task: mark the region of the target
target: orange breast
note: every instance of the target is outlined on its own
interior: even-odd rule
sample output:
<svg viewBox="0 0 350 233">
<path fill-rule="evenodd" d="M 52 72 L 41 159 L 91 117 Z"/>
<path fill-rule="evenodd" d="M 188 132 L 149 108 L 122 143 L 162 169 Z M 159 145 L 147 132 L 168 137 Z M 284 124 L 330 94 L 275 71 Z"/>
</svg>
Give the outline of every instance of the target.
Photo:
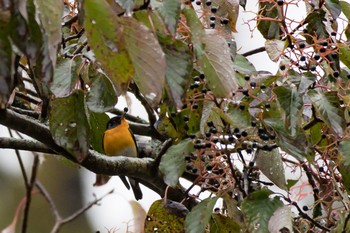
<svg viewBox="0 0 350 233">
<path fill-rule="evenodd" d="M 105 131 L 104 136 L 103 142 L 104 144 L 104 150 L 106 155 L 117 156 L 121 155 L 129 157 L 137 157 L 137 151 L 135 143 L 133 138 L 129 130 L 129 126 L 125 120 L 122 120 L 122 123 L 118 126 L 114 128 Z"/>
</svg>

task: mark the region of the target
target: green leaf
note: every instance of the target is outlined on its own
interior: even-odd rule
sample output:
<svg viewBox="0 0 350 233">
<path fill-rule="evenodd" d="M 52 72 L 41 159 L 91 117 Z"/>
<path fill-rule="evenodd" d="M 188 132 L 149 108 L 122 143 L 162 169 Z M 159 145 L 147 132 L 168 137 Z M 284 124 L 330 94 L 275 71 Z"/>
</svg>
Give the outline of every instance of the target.
<svg viewBox="0 0 350 233">
<path fill-rule="evenodd" d="M 133 78 L 141 92 L 152 107 L 157 106 L 161 99 L 163 88 L 165 83 L 166 65 L 165 55 L 157 39 L 151 31 L 145 26 L 137 21 L 136 19 L 127 17 L 120 17 L 120 23 L 123 27 L 123 36 L 127 50 L 136 72 L 136 74 Z"/>
<path fill-rule="evenodd" d="M 271 40 L 266 40 L 265 43 L 265 48 L 267 53 L 269 57 L 272 61 L 276 62 L 283 53 L 286 46 L 286 42 L 281 40 L 273 39 Z"/>
<path fill-rule="evenodd" d="M 343 61 L 344 65 L 348 67 L 349 69 L 350 67 L 350 49 L 349 45 L 343 44 L 339 44 L 339 57 L 342 63 Z"/>
<path fill-rule="evenodd" d="M 90 133 L 88 121 L 87 117 L 85 113 L 84 94 L 81 90 L 73 92 L 70 96 L 62 98 L 56 98 L 52 101 L 52 105 L 50 117 L 50 128 L 53 138 L 58 145 L 63 147 L 75 157 L 78 161 L 82 161 L 86 156 L 90 146 L 89 137 Z"/>
<path fill-rule="evenodd" d="M 207 84 L 216 97 L 232 97 L 232 92 L 237 89 L 237 85 L 235 79 L 235 72 L 233 68 L 230 56 L 230 50 L 224 38 L 220 36 L 208 31 L 202 39 L 203 44 L 205 45 L 204 52 L 200 59 L 200 63 L 207 80 Z"/>
<path fill-rule="evenodd" d="M 191 210 L 191 211 L 187 216 L 185 220 L 185 229 L 186 233 L 203 233 L 207 226 L 211 218 L 214 206 L 218 198 L 219 197 L 215 197 L 211 198 L 210 197 L 203 200 Z"/>
<path fill-rule="evenodd" d="M 87 106 L 90 110 L 94 112 L 98 112 L 102 113 L 112 109 L 117 103 L 118 99 L 116 93 L 116 92 L 111 82 L 104 74 L 97 72 L 95 76 L 93 77 L 89 92 L 87 93 L 86 100 Z"/>
<path fill-rule="evenodd" d="M 281 108 L 285 113 L 284 120 L 286 127 L 290 130 L 290 134 L 292 137 L 296 136 L 297 131 L 300 126 L 301 123 L 302 111 L 303 104 L 301 95 L 298 93 L 297 88 L 292 86 L 293 87 L 288 88 L 281 86 L 273 89 L 273 91 L 276 95 Z"/>
<path fill-rule="evenodd" d="M 341 158 L 342 163 L 346 166 L 350 166 L 350 139 L 343 139 L 339 144 L 338 151 L 342 157 Z"/>
<path fill-rule="evenodd" d="M 256 153 L 256 164 L 257 166 L 266 177 L 277 186 L 282 189 L 287 191 L 287 190 L 284 167 L 283 165 L 282 158 L 279 152 L 279 149 L 276 148 L 271 151 L 258 150 Z"/>
<path fill-rule="evenodd" d="M 270 219 L 273 215 L 275 211 L 279 208 L 283 206 L 283 202 L 277 197 L 272 198 L 268 197 L 274 192 L 265 189 L 261 190 L 249 194 L 248 198 L 244 199 L 241 205 L 241 208 L 245 216 L 246 222 L 247 223 L 249 232 L 260 233 L 264 233 L 269 232 L 268 227 L 268 223 Z"/>
<path fill-rule="evenodd" d="M 202 52 L 202 45 L 201 38 L 203 37 L 204 33 L 204 29 L 202 24 L 198 18 L 197 14 L 196 13 L 193 9 L 186 7 L 183 11 L 184 15 L 186 18 L 187 23 L 189 24 L 191 36 L 193 38 L 191 38 L 194 48 L 194 50 L 197 56 L 201 56 Z"/>
<path fill-rule="evenodd" d="M 260 17 L 259 17 L 257 21 L 257 27 L 258 29 L 265 39 L 280 39 L 281 35 L 283 34 L 280 28 L 280 24 L 276 22 L 271 20 L 260 19 Z M 259 10 L 258 15 L 260 16 L 264 16 L 266 18 L 270 18 L 275 19 L 278 15 L 276 4 L 271 2 L 264 2 L 260 1 L 259 4 Z"/>
<path fill-rule="evenodd" d="M 104 153 L 102 144 L 104 131 L 105 131 L 107 123 L 109 119 L 108 115 L 104 113 L 97 113 L 89 111 L 89 123 L 90 127 L 91 143 L 92 148 L 98 152 L 103 154 Z"/>
<path fill-rule="evenodd" d="M 200 122 L 200 132 L 201 132 L 203 136 L 205 133 L 210 127 L 208 127 L 207 123 L 210 121 L 212 121 L 216 128 L 221 129 L 219 128 L 223 128 L 223 123 L 220 117 L 220 112 L 222 112 L 222 110 L 216 107 L 215 108 L 215 103 L 211 101 L 206 101 L 208 102 L 205 102 L 204 101 L 202 114 Z M 225 113 L 221 113 L 223 114 L 225 114 Z"/>
<path fill-rule="evenodd" d="M 305 72 L 300 78 L 300 82 L 298 88 L 298 92 L 302 94 L 304 94 L 314 82 L 316 79 L 316 75 L 310 72 Z"/>
<path fill-rule="evenodd" d="M 230 219 L 229 217 L 219 214 L 212 214 L 212 217 L 210 221 L 210 232 L 221 233 L 228 233 L 226 232 L 235 233 L 240 233 L 240 225 Z"/>
<path fill-rule="evenodd" d="M 233 68 L 238 72 L 249 75 L 256 71 L 255 67 L 253 65 L 248 59 L 243 56 L 239 54 L 236 54 L 236 56 L 233 62 Z"/>
<path fill-rule="evenodd" d="M 271 107 L 269 111 L 263 111 L 263 121 L 265 124 L 273 129 L 276 135 L 276 143 L 280 146 L 282 150 L 288 153 L 300 161 L 304 161 L 306 157 L 313 154 L 312 150 L 309 148 L 304 131 L 300 130 L 297 131 L 295 136 L 293 138 L 290 134 L 290 131 L 286 128 L 282 117 L 282 113 L 280 107 L 274 102 L 270 102 Z"/>
<path fill-rule="evenodd" d="M 226 113 L 222 110 L 218 108 L 213 108 L 212 111 L 216 112 L 219 116 L 233 127 L 238 128 L 242 129 L 243 130 L 248 127 L 250 127 L 251 121 L 251 116 L 248 110 L 248 108 L 244 108 L 244 110 L 241 110 L 238 105 L 230 104 L 229 105 L 227 110 Z"/>
<path fill-rule="evenodd" d="M 321 10 L 311 12 L 306 18 L 305 21 L 307 24 L 306 29 L 310 32 L 316 33 L 317 38 L 321 39 L 322 38 L 328 38 L 329 34 L 328 33 L 325 24 L 322 22 L 326 21 L 325 14 L 326 16 L 326 12 L 324 10 L 320 9 Z M 313 43 L 313 37 L 307 36 L 306 38 L 308 43 L 311 44 Z"/>
<path fill-rule="evenodd" d="M 175 35 L 175 33 L 178 21 L 180 14 L 181 0 L 161 0 L 163 1 L 157 0 L 152 0 L 151 3 L 152 8 L 156 9 L 159 13 L 163 19 L 171 35 Z"/>
<path fill-rule="evenodd" d="M 37 12 L 41 22 L 44 33 L 47 38 L 47 43 L 49 55 L 53 65 L 57 64 L 56 63 L 56 59 L 58 48 L 60 44 L 62 39 L 61 32 L 61 21 L 63 13 L 63 1 L 51 0 L 35 0 L 37 8 Z"/>
<path fill-rule="evenodd" d="M 128 85 L 135 72 L 134 66 L 131 63 L 126 47 L 123 36 L 124 30 L 120 23 L 120 19 L 106 1 L 92 0 L 85 0 L 84 5 L 85 17 L 84 21 L 86 33 L 88 40 L 88 42 L 101 66 L 105 72 L 111 79 L 115 85 L 119 94 L 123 94 L 127 91 Z"/>
<path fill-rule="evenodd" d="M 159 170 L 163 173 L 164 177 L 164 180 L 167 185 L 174 187 L 178 184 L 178 180 L 179 178 L 185 170 L 186 163 L 185 159 L 185 155 L 187 155 L 193 151 L 194 151 L 194 147 L 191 139 L 187 139 L 182 141 L 178 144 L 171 146 L 163 156 L 162 155 L 161 161 L 159 166 Z"/>
<path fill-rule="evenodd" d="M 333 20 L 336 20 L 338 18 L 342 11 L 342 8 L 340 4 L 339 5 L 339 0 L 325 0 L 325 5 L 326 7 L 329 11 L 332 16 Z"/>
<path fill-rule="evenodd" d="M 165 85 L 167 93 L 171 100 L 178 109 L 183 105 L 182 100 L 185 90 L 184 90 L 187 83 L 192 70 L 192 57 L 189 50 L 187 45 L 180 41 L 172 39 L 168 37 L 166 38 L 159 38 L 159 41 L 164 51 L 167 65 L 166 72 L 166 85 Z"/>
<path fill-rule="evenodd" d="M 13 72 L 14 74 L 14 58 L 11 47 L 11 43 L 9 39 L 6 35 L 1 35 L 1 31 L 0 33 L 0 109 L 5 107 L 8 101 L 14 87 Z"/>
<path fill-rule="evenodd" d="M 309 90 L 307 93 L 312 103 L 315 108 L 319 118 L 324 122 L 325 122 L 330 129 L 339 136 L 343 136 L 345 128 L 346 128 L 346 124 L 343 111 L 341 109 L 339 100 L 337 92 L 328 92 L 324 93 L 313 90 Z"/>
<path fill-rule="evenodd" d="M 153 202 L 147 214 L 147 217 L 145 221 L 145 232 L 177 232 L 179 233 L 184 232 L 184 220 L 185 220 L 184 216 L 187 214 L 188 210 L 186 207 L 179 203 L 173 201 L 167 200 L 167 204 L 164 204 L 164 199 Z"/>
<path fill-rule="evenodd" d="M 349 21 L 350 19 L 350 3 L 343 1 L 339 1 L 339 3 L 341 7 L 341 9 L 344 14 Z"/>
<path fill-rule="evenodd" d="M 63 59 L 58 62 L 54 72 L 53 82 L 51 84 L 50 89 L 56 97 L 65 97 L 71 94 L 71 93 L 75 87 L 75 86 L 79 80 L 78 72 L 77 68 L 77 64 L 74 59 Z"/>
</svg>

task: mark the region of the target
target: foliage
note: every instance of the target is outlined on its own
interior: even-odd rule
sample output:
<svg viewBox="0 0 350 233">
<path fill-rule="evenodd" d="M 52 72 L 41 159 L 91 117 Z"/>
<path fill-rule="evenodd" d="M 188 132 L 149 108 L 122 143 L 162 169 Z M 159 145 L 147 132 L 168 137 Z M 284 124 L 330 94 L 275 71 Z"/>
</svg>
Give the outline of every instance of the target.
<svg viewBox="0 0 350 233">
<path fill-rule="evenodd" d="M 18 129 L 44 144 L 44 148 L 38 146 L 32 149 L 59 154 L 97 173 L 132 176 L 164 195 L 166 184 L 175 192 L 167 198 L 177 201 L 194 197 L 195 201 L 188 205 L 190 212 L 178 222 L 186 232 L 225 231 L 226 227 L 234 232 L 330 232 L 345 232 L 349 225 L 349 202 L 347 193 L 350 189 L 349 163 L 350 79 L 350 4 L 345 1 L 260 0 L 257 16 L 246 24 L 257 23 L 256 28 L 266 40 L 263 48 L 240 54 L 234 40 L 238 15 L 247 1 L 229 0 L 176 0 L 124 1 L 102 0 L 62 1 L 27 0 L 22 2 L 2 1 L 0 8 L 0 124 L 14 128 L 6 117 L 14 113 L 36 119 L 22 122 L 31 125 L 38 124 L 50 133 L 50 138 L 44 138 L 25 127 Z M 149 115 L 147 124 L 132 116 L 126 115 L 135 134 L 153 137 L 151 141 L 161 141 L 160 152 L 146 155 L 154 159 L 133 160 L 125 159 L 126 164 L 136 164 L 135 169 L 146 169 L 135 172 L 121 168 L 111 171 L 112 162 L 94 152 L 102 152 L 101 141 L 107 118 L 106 112 L 121 113 L 113 108 L 119 97 L 132 92 L 141 102 Z M 312 191 L 313 203 L 305 205 L 290 193 L 297 187 L 296 180 L 286 181 L 287 170 L 299 171 Z M 247 56 L 264 51 L 280 68 L 273 74 L 257 69 L 248 61 Z M 306 11 L 302 20 L 295 20 L 289 9 L 304 4 Z M 213 209 L 218 199 L 224 200 L 223 210 L 213 215 Z M 194 183 L 186 190 L 179 185 L 180 176 Z M 198 194 L 189 194 L 195 184 L 202 189 Z M 102 161 L 100 165 L 89 166 L 91 159 Z M 208 191 L 212 196 L 202 200 L 199 195 Z M 138 166 L 143 162 L 152 162 L 152 166 Z M 145 227 L 159 228 L 148 223 Z M 281 216 L 282 225 L 275 216 Z M 170 199 L 155 204 L 167 203 Z"/>
</svg>

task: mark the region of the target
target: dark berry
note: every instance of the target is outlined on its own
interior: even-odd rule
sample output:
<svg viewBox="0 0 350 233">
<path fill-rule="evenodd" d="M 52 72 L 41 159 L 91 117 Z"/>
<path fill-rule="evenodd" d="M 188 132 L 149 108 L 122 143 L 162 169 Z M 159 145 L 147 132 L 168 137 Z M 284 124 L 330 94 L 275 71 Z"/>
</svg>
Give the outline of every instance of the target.
<svg viewBox="0 0 350 233">
<path fill-rule="evenodd" d="M 205 4 L 208 6 L 209 6 L 213 3 L 209 0 L 207 0 Z"/>
<path fill-rule="evenodd" d="M 252 148 L 247 148 L 246 151 L 249 155 L 250 154 L 252 153 Z"/>
<path fill-rule="evenodd" d="M 213 28 L 211 29 L 215 28 L 215 22 L 210 22 L 210 26 L 209 24 L 210 28 Z"/>
<path fill-rule="evenodd" d="M 258 133 L 261 134 L 266 132 L 264 128 L 263 127 L 259 127 L 258 129 Z"/>
<path fill-rule="evenodd" d="M 254 161 L 250 161 L 249 164 L 250 167 L 253 167 L 255 163 Z"/>
<path fill-rule="evenodd" d="M 199 0 L 198 0 L 194 3 L 196 3 L 196 5 L 201 5 L 201 1 Z"/>
<path fill-rule="evenodd" d="M 192 109 L 198 109 L 198 107 L 199 107 L 197 103 L 195 103 L 192 105 Z"/>
<path fill-rule="evenodd" d="M 249 82 L 250 76 L 246 76 L 244 78 L 247 82 L 248 80 Z"/>
<path fill-rule="evenodd" d="M 310 69 L 310 71 L 316 71 L 316 66 L 311 66 Z"/>
<path fill-rule="evenodd" d="M 192 139 L 196 138 L 196 135 L 195 134 L 191 134 L 188 136 Z"/>
<path fill-rule="evenodd" d="M 183 118 L 184 121 L 187 122 L 189 121 L 189 117 L 186 115 L 184 115 Z"/>
<path fill-rule="evenodd" d="M 264 141 L 270 140 L 269 139 L 269 135 L 265 133 L 263 133 L 258 136 Z"/>
<path fill-rule="evenodd" d="M 256 83 L 254 82 L 250 82 L 250 86 L 253 88 L 256 87 Z"/>
<path fill-rule="evenodd" d="M 207 89 L 203 88 L 201 91 L 201 93 L 206 94 L 207 93 Z"/>
<path fill-rule="evenodd" d="M 235 137 L 234 139 L 233 135 L 229 135 L 228 139 L 229 141 L 229 142 L 233 143 L 235 141 Z"/>
<path fill-rule="evenodd" d="M 347 78 L 350 79 L 350 74 L 349 75 L 348 73 Z"/>
<path fill-rule="evenodd" d="M 323 173 L 321 172 L 324 172 L 324 168 L 323 167 L 319 167 L 318 171 L 319 169 L 319 172 Z"/>
<path fill-rule="evenodd" d="M 171 112 L 171 117 L 176 117 L 176 112 Z"/>
<path fill-rule="evenodd" d="M 276 137 L 277 136 L 273 133 L 272 132 L 269 136 L 271 140 L 274 140 Z"/>
<path fill-rule="evenodd" d="M 244 89 L 242 92 L 245 96 L 249 96 L 249 92 L 248 89 Z"/>
<path fill-rule="evenodd" d="M 241 138 L 242 134 L 241 136 L 241 133 L 237 133 L 234 135 L 238 138 Z"/>
<path fill-rule="evenodd" d="M 186 161 L 190 161 L 191 160 L 191 156 L 190 155 L 186 155 L 185 158 Z"/>
<path fill-rule="evenodd" d="M 280 71 L 281 69 L 282 71 L 286 69 L 286 66 L 285 65 L 281 65 L 280 67 Z"/>
<path fill-rule="evenodd" d="M 219 140 L 217 136 L 213 136 L 212 138 L 212 142 L 215 143 L 217 143 Z"/>
<path fill-rule="evenodd" d="M 248 135 L 249 134 L 245 131 L 242 131 L 241 135 L 244 137 L 247 137 Z"/>
<path fill-rule="evenodd" d="M 207 126 L 210 127 L 214 127 L 214 123 L 212 121 L 208 121 L 210 122 L 207 122 Z"/>
<path fill-rule="evenodd" d="M 331 32 L 331 36 L 336 36 L 338 34 L 335 32 Z"/>
<path fill-rule="evenodd" d="M 199 75 L 200 79 L 204 80 L 205 79 L 205 75 L 203 74 L 201 74 Z"/>
<path fill-rule="evenodd" d="M 216 17 L 215 16 L 211 16 L 209 17 L 210 21 L 215 21 L 216 19 Z"/>
<path fill-rule="evenodd" d="M 217 133 L 217 129 L 215 127 L 211 127 L 210 130 L 211 133 L 216 134 Z"/>
<path fill-rule="evenodd" d="M 197 168 L 193 168 L 192 171 L 193 173 L 197 173 L 198 169 Z"/>
<path fill-rule="evenodd" d="M 326 48 L 321 48 L 320 51 L 322 53 L 326 52 Z"/>
<path fill-rule="evenodd" d="M 186 170 L 192 170 L 193 166 L 192 168 L 192 164 L 186 164 Z"/>
<path fill-rule="evenodd" d="M 240 129 L 238 128 L 234 128 L 233 132 L 235 133 L 239 133 L 240 131 Z"/>
<path fill-rule="evenodd" d="M 303 211 L 308 211 L 310 209 L 306 206 L 304 206 L 302 207 Z"/>
<path fill-rule="evenodd" d="M 327 41 L 323 41 L 322 44 L 322 46 L 328 46 L 328 42 Z"/>
<path fill-rule="evenodd" d="M 211 132 L 210 131 L 206 131 L 205 134 L 208 139 L 211 135 Z"/>
<path fill-rule="evenodd" d="M 308 30 L 307 29 L 303 29 L 303 33 L 308 33 Z"/>
<path fill-rule="evenodd" d="M 335 59 L 338 57 L 338 54 L 336 53 L 332 53 L 331 56 L 334 60 Z"/>
<path fill-rule="evenodd" d="M 300 61 L 305 61 L 306 59 L 306 57 L 305 56 L 301 56 L 300 59 Z"/>
<path fill-rule="evenodd" d="M 314 58 L 316 61 L 320 59 L 320 55 L 316 54 L 315 53 Z"/>
<path fill-rule="evenodd" d="M 216 13 L 218 9 L 218 8 L 213 6 L 212 8 L 211 6 L 211 11 L 212 13 Z"/>
<path fill-rule="evenodd" d="M 305 43 L 300 43 L 299 46 L 301 49 L 305 48 L 306 47 Z"/>
<path fill-rule="evenodd" d="M 184 126 L 184 130 L 187 131 L 189 130 L 189 127 L 186 123 Z"/>
<path fill-rule="evenodd" d="M 251 122 L 251 126 L 254 127 L 257 125 L 257 121 L 253 120 Z"/>
<path fill-rule="evenodd" d="M 260 87 L 262 89 L 266 89 L 266 86 L 263 84 L 261 84 Z"/>
<path fill-rule="evenodd" d="M 187 104 L 184 104 L 182 107 L 182 109 L 186 109 L 187 108 Z"/>
<path fill-rule="evenodd" d="M 240 103 L 239 108 L 240 110 L 244 110 L 245 109 L 245 105 L 241 104 Z"/>
<path fill-rule="evenodd" d="M 224 25 L 227 25 L 229 23 L 229 19 L 225 18 L 224 18 L 220 20 L 220 23 Z"/>
<path fill-rule="evenodd" d="M 266 103 L 265 106 L 266 109 L 269 109 L 271 107 L 270 103 Z"/>
<path fill-rule="evenodd" d="M 277 0 L 277 4 L 280 6 L 282 6 L 284 2 L 283 0 Z"/>
<path fill-rule="evenodd" d="M 209 165 L 206 166 L 206 168 L 209 172 L 210 171 L 213 169 L 213 166 L 209 164 Z"/>
<path fill-rule="evenodd" d="M 339 78 L 340 73 L 339 75 L 339 71 L 334 71 L 333 73 L 333 77 L 337 78 L 338 76 Z"/>
<path fill-rule="evenodd" d="M 212 144 L 210 142 L 206 142 L 205 145 L 206 148 L 211 148 Z"/>
<path fill-rule="evenodd" d="M 193 77 L 194 81 L 200 81 L 200 80 L 199 76 L 195 76 Z"/>
<path fill-rule="evenodd" d="M 199 84 L 197 83 L 193 83 L 190 85 L 190 89 L 193 89 L 191 90 L 198 88 L 199 86 Z"/>
</svg>

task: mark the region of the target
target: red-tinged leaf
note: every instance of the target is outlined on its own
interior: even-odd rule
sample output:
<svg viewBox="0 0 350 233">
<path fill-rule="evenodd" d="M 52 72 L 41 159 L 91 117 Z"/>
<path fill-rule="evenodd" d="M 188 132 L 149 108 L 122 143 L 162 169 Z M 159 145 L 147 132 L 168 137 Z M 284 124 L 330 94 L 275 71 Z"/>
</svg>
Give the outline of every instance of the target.
<svg viewBox="0 0 350 233">
<path fill-rule="evenodd" d="M 123 36 L 128 53 L 136 72 L 136 74 L 133 79 L 144 96 L 152 107 L 155 107 L 161 100 L 163 88 L 165 83 L 166 65 L 165 55 L 158 41 L 152 32 L 144 25 L 138 22 L 135 18 L 124 17 L 120 19 L 120 23 L 123 27 Z"/>
<path fill-rule="evenodd" d="M 87 38 L 90 46 L 95 54 L 96 58 L 101 65 L 106 74 L 109 76 L 115 85 L 119 94 L 124 94 L 127 90 L 129 83 L 135 72 L 135 70 L 132 64 L 128 53 L 126 49 L 126 45 L 123 36 L 123 28 L 120 23 L 120 18 L 114 13 L 113 9 L 106 1 L 92 0 L 85 0 L 84 5 L 85 17 L 84 21 Z"/>
<path fill-rule="evenodd" d="M 232 97 L 232 92 L 237 89 L 237 85 L 235 79 L 235 73 L 231 59 L 230 54 L 230 50 L 225 39 L 219 35 L 215 34 L 211 30 L 206 32 L 205 36 L 201 39 L 205 47 L 202 55 L 200 59 L 200 63 L 207 80 L 207 84 L 216 97 Z"/>
</svg>

